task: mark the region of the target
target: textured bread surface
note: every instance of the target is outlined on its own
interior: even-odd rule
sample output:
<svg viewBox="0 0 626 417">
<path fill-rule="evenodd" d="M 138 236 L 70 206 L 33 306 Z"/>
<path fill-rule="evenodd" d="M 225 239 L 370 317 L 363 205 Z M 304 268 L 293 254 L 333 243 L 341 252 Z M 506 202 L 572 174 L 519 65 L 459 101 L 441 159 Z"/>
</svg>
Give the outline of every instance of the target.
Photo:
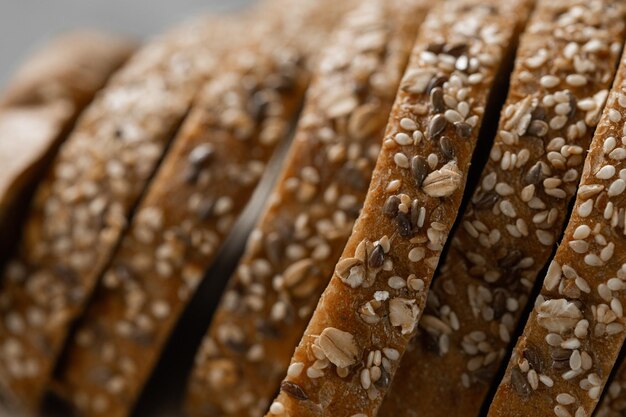
<svg viewBox="0 0 626 417">
<path fill-rule="evenodd" d="M 620 1 L 559 0 L 555 1 L 539 1 L 521 38 L 510 83 L 508 98 L 503 108 L 497 135 L 479 183 L 452 239 L 452 246 L 431 288 L 419 332 L 402 362 L 391 389 L 380 412 L 379 416 L 478 416 L 496 374 L 502 366 L 537 277 L 551 257 L 555 243 L 561 236 L 571 200 L 575 194 L 583 167 L 584 159 L 615 74 L 624 35 L 624 4 Z M 538 384 L 537 377 L 530 377 L 531 383 Z"/>
<path fill-rule="evenodd" d="M 115 70 L 127 59 L 134 49 L 134 43 L 128 39 L 97 32 L 81 31 L 61 35 L 44 46 L 18 68 L 0 99 L 0 231 L 0 258 L 5 258 L 14 247 L 18 236 L 23 212 L 33 188 L 40 179 L 52 157 L 78 115 Z"/>
<path fill-rule="evenodd" d="M 431 11 L 423 24 L 393 107 L 364 207 L 331 279 L 293 356 L 288 375 L 281 385 L 281 392 L 270 408 L 269 415 L 308 416 L 374 416 L 391 382 L 425 304 L 428 287 L 461 201 L 468 169 L 491 89 L 529 12 L 529 1 L 469 1 L 461 0 L 440 4 Z"/>
<path fill-rule="evenodd" d="M 540 294 L 535 301 L 534 308 L 515 347 L 504 378 L 499 386 L 489 411 L 489 416 L 509 416 L 546 415 L 584 417 L 592 415 L 625 339 L 623 307 L 626 284 L 626 241 L 625 237 L 626 197 L 626 131 L 624 121 L 626 117 L 626 59 L 622 56 L 616 77 L 586 159 L 575 205 L 563 238 L 544 278 Z"/>
<path fill-rule="evenodd" d="M 72 322 L 78 317 L 117 244 L 131 212 L 187 111 L 196 92 L 218 62 L 215 55 L 221 46 L 218 28 L 225 37 L 228 18 L 214 19 L 202 18 L 184 25 L 151 42 L 140 50 L 121 68 L 84 112 L 70 136 L 64 143 L 48 172 L 36 192 L 17 251 L 0 279 L 0 316 L 5 318 L 0 325 L 0 391 L 24 409 L 36 409 Z"/>
<path fill-rule="evenodd" d="M 379 151 L 389 112 L 426 6 L 422 0 L 364 1 L 345 18 L 321 55 L 293 143 L 265 211 L 248 241 L 247 250 L 228 286 L 198 355 L 189 388 L 188 412 L 192 415 L 262 416 L 286 372 L 292 354 L 343 249 L 363 203 Z"/>
</svg>

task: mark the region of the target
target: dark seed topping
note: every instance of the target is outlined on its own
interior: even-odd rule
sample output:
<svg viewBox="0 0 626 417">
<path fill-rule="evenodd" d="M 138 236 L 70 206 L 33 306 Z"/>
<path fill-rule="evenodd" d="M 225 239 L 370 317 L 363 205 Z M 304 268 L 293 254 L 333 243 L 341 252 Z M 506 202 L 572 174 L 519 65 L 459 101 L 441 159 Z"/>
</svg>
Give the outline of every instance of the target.
<svg viewBox="0 0 626 417">
<path fill-rule="evenodd" d="M 203 144 L 194 148 L 190 153 L 188 157 L 189 162 L 194 165 L 201 165 L 210 160 L 214 153 L 214 149 L 212 145 L 208 144 Z"/>
<path fill-rule="evenodd" d="M 281 333 L 277 326 L 267 320 L 263 320 L 258 322 L 256 327 L 257 331 L 265 337 L 271 339 L 277 339 L 281 337 Z"/>
<path fill-rule="evenodd" d="M 452 45 L 448 45 L 444 48 L 444 52 L 449 55 L 453 56 L 457 58 L 467 51 L 468 47 L 468 45 L 464 43 L 459 43 Z"/>
<path fill-rule="evenodd" d="M 455 154 L 453 146 L 451 140 L 446 136 L 442 136 L 439 143 L 440 149 L 442 154 L 446 160 L 450 160 L 454 158 Z"/>
<path fill-rule="evenodd" d="M 446 106 L 443 98 L 444 94 L 443 93 L 443 89 L 440 87 L 436 87 L 431 90 L 430 95 L 430 99 L 432 111 L 436 114 L 444 112 Z"/>
<path fill-rule="evenodd" d="M 282 257 L 282 247 L 283 245 L 279 234 L 275 232 L 271 232 L 265 240 L 265 251 L 268 258 L 273 264 L 280 264 Z"/>
<path fill-rule="evenodd" d="M 412 236 L 412 229 L 410 220 L 408 215 L 402 212 L 398 212 L 396 218 L 398 229 L 399 235 L 406 238 Z"/>
<path fill-rule="evenodd" d="M 374 268 L 378 268 L 382 266 L 384 261 L 384 251 L 381 245 L 376 245 L 371 254 L 370 255 L 368 262 L 369 267 Z"/>
<path fill-rule="evenodd" d="M 541 181 L 542 177 L 542 169 L 541 162 L 538 162 L 530 168 L 525 177 L 525 180 L 526 184 L 532 184 L 536 185 L 537 184 Z"/>
<path fill-rule="evenodd" d="M 507 253 L 507 255 L 502 258 L 498 261 L 498 266 L 506 269 L 511 268 L 518 264 L 519 261 L 523 258 L 523 254 L 520 250 L 514 249 Z"/>
<path fill-rule="evenodd" d="M 503 289 L 499 288 L 494 291 L 494 302 L 493 300 L 494 318 L 497 320 L 503 316 L 506 311 L 506 307 L 507 295 Z"/>
<path fill-rule="evenodd" d="M 544 121 L 538 120 L 532 120 L 527 130 L 527 133 L 532 136 L 542 137 L 546 135 L 547 134 L 549 129 L 549 125 Z"/>
<path fill-rule="evenodd" d="M 474 207 L 479 210 L 487 209 L 491 209 L 499 199 L 499 195 L 493 191 L 485 193 L 476 200 L 474 202 Z"/>
<path fill-rule="evenodd" d="M 458 136 L 464 139 L 468 138 L 471 134 L 472 128 L 472 126 L 465 122 L 457 122 L 454 124 L 456 132 Z"/>
<path fill-rule="evenodd" d="M 518 367 L 514 367 L 511 372 L 511 385 L 518 395 L 525 397 L 529 396 L 531 392 L 531 388 L 529 384 L 521 371 Z"/>
<path fill-rule="evenodd" d="M 286 381 L 281 382 L 281 390 L 290 396 L 298 400 L 304 401 L 308 400 L 308 397 L 302 388 L 296 384 L 292 382 Z"/>
<path fill-rule="evenodd" d="M 383 366 L 382 368 L 381 366 L 381 375 L 379 379 L 374 383 L 377 387 L 382 388 L 384 388 L 388 386 L 390 382 L 390 378 L 388 373 Z"/>
<path fill-rule="evenodd" d="M 197 214 L 199 219 L 204 220 L 206 220 L 210 218 L 213 212 L 213 208 L 215 204 L 215 201 L 211 198 L 205 198 L 199 205 L 197 209 Z"/>
<path fill-rule="evenodd" d="M 568 114 L 568 117 L 570 120 L 574 118 L 576 114 L 577 108 L 577 100 L 575 96 L 570 92 L 568 93 L 569 97 L 570 111 Z"/>
<path fill-rule="evenodd" d="M 416 199 L 412 201 L 411 205 L 411 209 L 410 213 L 411 223 L 413 227 L 413 231 L 416 232 L 419 228 L 418 224 L 419 214 L 419 208 L 420 210 L 419 201 Z"/>
<path fill-rule="evenodd" d="M 429 83 L 427 87 L 427 92 L 429 95 L 433 88 L 444 86 L 443 85 L 448 79 L 449 78 L 445 75 L 438 75 L 434 77 L 433 77 Z"/>
<path fill-rule="evenodd" d="M 232 351 L 236 353 L 241 354 L 245 353 L 247 351 L 247 347 L 245 343 L 241 341 L 231 340 L 233 339 L 229 339 L 224 342 L 225 346 L 229 348 Z"/>
<path fill-rule="evenodd" d="M 543 369 L 543 365 L 541 356 L 539 354 L 537 349 L 534 345 L 528 344 L 523 352 L 524 357 L 527 359 L 531 367 L 538 373 L 542 373 Z"/>
<path fill-rule="evenodd" d="M 386 201 L 383 207 L 383 214 L 388 217 L 390 218 L 394 218 L 398 213 L 398 207 L 400 203 L 400 198 L 394 195 L 395 196 L 390 196 Z"/>
<path fill-rule="evenodd" d="M 555 347 L 550 350 L 550 355 L 553 360 L 558 361 L 568 361 L 570 357 L 572 352 L 569 350 L 563 348 L 557 347 Z"/>
<path fill-rule="evenodd" d="M 534 120 L 538 120 L 545 121 L 546 117 L 546 113 L 545 108 L 541 105 L 539 105 L 535 107 L 535 108 L 531 113 L 531 118 Z"/>
<path fill-rule="evenodd" d="M 437 139 L 438 135 L 442 133 L 446 126 L 447 122 L 446 118 L 441 114 L 436 114 L 431 120 L 428 129 L 428 137 L 431 139 Z"/>
<path fill-rule="evenodd" d="M 437 54 L 441 53 L 444 49 L 445 44 L 443 43 L 433 43 L 429 44 L 426 50 L 429 52 L 431 52 Z"/>
<path fill-rule="evenodd" d="M 416 156 L 412 158 L 410 167 L 413 178 L 417 186 L 421 187 L 424 180 L 428 174 L 429 169 L 428 164 L 425 158 L 421 156 Z"/>
</svg>

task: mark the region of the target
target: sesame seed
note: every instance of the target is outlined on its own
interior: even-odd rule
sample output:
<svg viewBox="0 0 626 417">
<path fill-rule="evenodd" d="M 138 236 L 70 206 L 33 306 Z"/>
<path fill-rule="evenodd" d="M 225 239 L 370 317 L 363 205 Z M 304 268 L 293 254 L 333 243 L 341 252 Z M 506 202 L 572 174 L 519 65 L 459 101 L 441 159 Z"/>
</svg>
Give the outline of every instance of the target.
<svg viewBox="0 0 626 417">
<path fill-rule="evenodd" d="M 418 126 L 417 125 L 412 119 L 406 118 L 402 118 L 400 122 L 400 126 L 404 129 L 407 130 L 412 131 L 416 130 Z"/>
<path fill-rule="evenodd" d="M 396 153 L 394 156 L 394 161 L 397 166 L 401 168 L 408 169 L 409 167 L 409 161 L 406 155 L 402 153 Z"/>
<path fill-rule="evenodd" d="M 584 75 L 578 74 L 569 74 L 566 78 L 566 83 L 572 86 L 577 87 L 583 86 L 587 84 L 587 79 Z"/>
<path fill-rule="evenodd" d="M 540 80 L 541 87 L 542 86 L 546 88 L 552 88 L 557 86 L 560 82 L 559 78 L 555 76 L 551 75 L 544 75 Z"/>
</svg>

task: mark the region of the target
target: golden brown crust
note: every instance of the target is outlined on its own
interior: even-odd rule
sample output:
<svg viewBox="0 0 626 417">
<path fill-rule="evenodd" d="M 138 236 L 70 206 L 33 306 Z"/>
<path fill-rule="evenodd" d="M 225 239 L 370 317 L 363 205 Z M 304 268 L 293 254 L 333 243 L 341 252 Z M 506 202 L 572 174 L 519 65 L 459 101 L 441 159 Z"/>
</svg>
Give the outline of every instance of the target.
<svg viewBox="0 0 626 417">
<path fill-rule="evenodd" d="M 626 206 L 626 143 L 624 125 L 626 113 L 626 57 L 623 56 L 610 94 L 587 156 L 576 202 L 563 239 L 548 270 L 539 296 L 522 335 L 515 348 L 504 378 L 499 387 L 489 412 L 492 417 L 509 416 L 546 415 L 584 417 L 592 415 L 625 338 L 623 309 L 626 272 L 625 210 Z M 539 384 L 528 382 L 537 377 Z"/>
<path fill-rule="evenodd" d="M 265 212 L 248 241 L 247 251 L 230 281 L 196 361 L 189 388 L 187 410 L 189 415 L 262 416 L 286 371 L 292 354 L 344 247 L 363 202 L 380 147 L 380 139 L 417 31 L 426 9 L 426 3 L 421 0 L 399 0 L 387 1 L 371 0 L 365 2 L 347 16 L 323 53 L 312 83 L 294 142 Z"/>
<path fill-rule="evenodd" d="M 214 35 L 229 19 L 211 20 L 205 18 L 185 25 L 141 49 L 114 77 L 81 117 L 75 129 L 61 149 L 47 176 L 37 191 L 16 256 L 10 262 L 0 282 L 0 346 L 0 391 L 20 407 L 36 409 L 72 321 L 81 313 L 85 303 L 116 245 L 130 213 L 170 140 L 184 117 L 201 82 L 207 78 L 216 62 L 213 56 L 221 42 L 214 42 Z"/>
<path fill-rule="evenodd" d="M 73 32 L 56 38 L 36 53 L 21 66 L 8 84 L 8 88 L 0 100 L 0 231 L 0 258 L 4 259 L 16 242 L 21 217 L 30 192 L 77 116 L 111 75 L 129 56 L 134 49 L 134 43 L 127 39 L 98 32 Z"/>
<path fill-rule="evenodd" d="M 626 9 L 621 1 L 554 0 L 538 4 L 521 39 L 507 101 L 504 106 L 497 135 L 478 187 L 452 239 L 452 247 L 429 293 L 427 306 L 420 322 L 420 333 L 403 359 L 391 389 L 378 416 L 477 416 L 509 345 L 523 312 L 536 277 L 547 263 L 562 229 L 583 168 L 584 151 L 588 148 L 615 72 L 624 35 L 624 21 Z M 582 74 L 584 85 L 572 85 L 571 80 Z M 540 382 L 530 377 L 531 384 Z"/>
<path fill-rule="evenodd" d="M 443 3 L 430 13 L 423 25 L 393 108 L 383 144 L 364 207 L 328 287 L 323 294 L 290 365 L 299 368 L 285 378 L 282 391 L 270 408 L 270 415 L 305 416 L 374 416 L 414 331 L 424 305 L 429 283 L 460 204 L 468 169 L 491 88 L 527 16 L 530 2 L 460 0 Z M 294 390 L 304 394 L 293 396 Z"/>
</svg>

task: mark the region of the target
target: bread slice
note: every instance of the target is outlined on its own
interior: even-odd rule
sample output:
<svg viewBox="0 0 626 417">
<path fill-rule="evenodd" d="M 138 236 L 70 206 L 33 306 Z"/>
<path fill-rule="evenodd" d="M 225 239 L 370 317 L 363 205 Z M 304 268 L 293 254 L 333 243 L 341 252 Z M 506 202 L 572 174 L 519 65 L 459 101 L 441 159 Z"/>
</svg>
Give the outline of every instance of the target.
<svg viewBox="0 0 626 417">
<path fill-rule="evenodd" d="M 380 140 L 419 25 L 428 7 L 423 0 L 366 0 L 346 16 L 323 53 L 313 80 L 293 144 L 286 159 L 280 178 L 271 195 L 267 206 L 249 239 L 246 251 L 229 283 L 197 358 L 189 387 L 187 409 L 188 415 L 262 416 L 286 372 L 293 350 L 300 338 L 349 236 L 363 203 L 380 148 Z"/>
<path fill-rule="evenodd" d="M 65 142 L 36 193 L 17 252 L 0 279 L 0 337 L 0 391 L 17 406 L 32 410 L 36 409 L 71 324 L 82 312 L 84 305 L 116 246 L 133 208 L 184 117 L 198 89 L 219 63 L 218 50 L 225 48 L 219 35 L 227 36 L 228 18 L 216 19 L 203 18 L 182 26 L 143 47 L 113 78 L 83 114 L 73 132 Z"/>
<path fill-rule="evenodd" d="M 459 209 L 468 169 L 485 112 L 491 90 L 529 13 L 530 1 L 453 0 L 440 4 L 431 11 L 423 24 L 391 113 L 382 148 L 362 212 L 329 284 L 323 294 L 293 358 L 279 395 L 270 408 L 269 416 L 375 416 L 423 310 L 429 284 L 448 234 Z"/>
<path fill-rule="evenodd" d="M 582 172 L 585 152 L 588 148 L 615 73 L 625 32 L 624 2 L 612 0 L 557 0 L 538 3 L 521 38 L 507 100 L 503 109 L 496 138 L 477 188 L 452 239 L 452 247 L 430 291 L 426 308 L 413 347 L 404 357 L 391 389 L 379 413 L 381 417 L 421 415 L 446 417 L 451 415 L 477 417 L 496 375 L 502 366 L 537 277 L 552 256 L 554 244 L 561 236 L 568 211 Z M 582 86 L 571 82 L 582 76 L 585 82 Z M 529 377 L 532 384 L 538 383 L 536 376 Z"/>
<path fill-rule="evenodd" d="M 84 315 L 76 327 L 75 336 L 70 339 L 55 379 L 55 390 L 83 416 L 121 417 L 128 415 L 158 360 L 163 347 L 184 308 L 252 194 L 277 146 L 286 138 L 298 114 L 309 79 L 310 61 L 315 60 L 311 39 L 301 39 L 302 33 L 315 31 L 320 42 L 323 38 L 319 33 L 328 33 L 339 17 L 335 15 L 313 22 L 304 17 L 335 9 L 317 1 L 289 2 L 279 15 L 270 13 L 269 5 L 263 6 L 254 14 L 261 24 L 240 24 L 245 38 L 235 42 L 231 39 L 228 50 L 221 56 L 220 65 L 195 101 L 188 118 L 137 208 L 137 212 L 104 274 Z M 286 20 L 294 14 L 315 27 L 305 26 L 296 32 Z"/>
<path fill-rule="evenodd" d="M 136 46 L 132 40 L 98 32 L 80 31 L 60 35 L 39 50 L 23 64 L 9 82 L 8 87 L 0 98 L 0 231 L 0 262 L 7 257 L 17 240 L 23 212 L 33 188 L 39 179 L 78 115 L 115 70 L 127 59 Z"/>
<path fill-rule="evenodd" d="M 592 415 L 626 336 L 623 311 L 626 270 L 624 255 L 626 251 L 626 132 L 623 127 L 626 116 L 626 56 L 623 56 L 611 91 L 587 156 L 575 205 L 564 236 L 550 265 L 533 310 L 515 347 L 504 378 L 499 386 L 489 411 L 489 417 L 543 415 L 584 417 Z"/>
</svg>

